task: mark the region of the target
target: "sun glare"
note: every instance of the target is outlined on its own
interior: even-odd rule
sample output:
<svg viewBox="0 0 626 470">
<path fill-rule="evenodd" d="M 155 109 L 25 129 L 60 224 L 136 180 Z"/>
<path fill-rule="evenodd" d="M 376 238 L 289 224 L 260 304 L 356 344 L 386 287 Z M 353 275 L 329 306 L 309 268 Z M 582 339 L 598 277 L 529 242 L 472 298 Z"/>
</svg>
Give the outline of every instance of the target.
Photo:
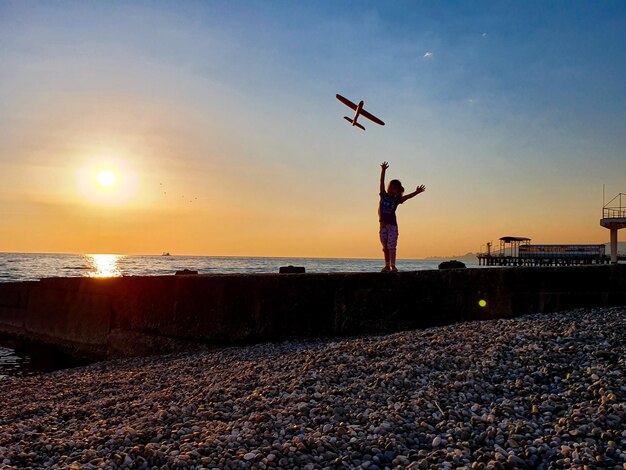
<svg viewBox="0 0 626 470">
<path fill-rule="evenodd" d="M 97 177 L 98 182 L 101 186 L 106 187 L 110 187 L 114 185 L 117 179 L 115 173 L 107 168 L 106 170 L 102 170 L 98 172 Z"/>
<path fill-rule="evenodd" d="M 86 256 L 91 266 L 91 270 L 89 273 L 90 277 L 114 277 L 121 276 L 121 273 L 119 263 L 122 257 L 121 255 L 107 254 L 91 254 Z"/>
<path fill-rule="evenodd" d="M 81 168 L 77 169 L 76 178 L 77 190 L 86 201 L 100 205 L 114 206 L 130 203 L 135 197 L 138 190 L 138 175 L 134 168 L 130 165 L 127 159 L 111 156 L 106 156 L 86 162 Z"/>
</svg>

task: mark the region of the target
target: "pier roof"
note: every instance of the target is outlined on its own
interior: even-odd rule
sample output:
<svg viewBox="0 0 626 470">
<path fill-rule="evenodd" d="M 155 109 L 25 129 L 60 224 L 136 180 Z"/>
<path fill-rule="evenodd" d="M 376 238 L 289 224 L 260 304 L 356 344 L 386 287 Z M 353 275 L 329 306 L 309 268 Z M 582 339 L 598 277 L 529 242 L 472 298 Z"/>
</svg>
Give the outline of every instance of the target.
<svg viewBox="0 0 626 470">
<path fill-rule="evenodd" d="M 529 238 L 523 237 L 503 236 L 505 237 L 501 237 L 500 240 L 506 243 L 517 242 L 528 241 L 532 240 Z"/>
</svg>

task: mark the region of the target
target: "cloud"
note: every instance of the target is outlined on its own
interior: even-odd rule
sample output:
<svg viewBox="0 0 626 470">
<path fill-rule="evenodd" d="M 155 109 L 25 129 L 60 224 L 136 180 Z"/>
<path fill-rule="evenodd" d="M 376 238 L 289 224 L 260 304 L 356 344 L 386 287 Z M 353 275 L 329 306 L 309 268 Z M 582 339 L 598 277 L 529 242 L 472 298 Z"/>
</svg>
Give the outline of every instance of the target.
<svg viewBox="0 0 626 470">
<path fill-rule="evenodd" d="M 422 57 L 426 59 L 432 59 L 433 57 L 433 52 L 429 51 L 427 51 Z"/>
</svg>

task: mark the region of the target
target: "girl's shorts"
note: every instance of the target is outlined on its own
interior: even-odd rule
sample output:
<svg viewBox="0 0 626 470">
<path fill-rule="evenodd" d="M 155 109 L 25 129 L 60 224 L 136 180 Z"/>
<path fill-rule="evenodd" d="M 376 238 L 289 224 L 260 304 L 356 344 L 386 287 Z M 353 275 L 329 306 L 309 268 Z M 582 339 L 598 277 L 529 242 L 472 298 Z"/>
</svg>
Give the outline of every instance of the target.
<svg viewBox="0 0 626 470">
<path fill-rule="evenodd" d="M 397 225 L 385 225 L 380 228 L 380 239 L 384 250 L 396 250 L 397 246 L 397 242 L 399 234 Z"/>
</svg>

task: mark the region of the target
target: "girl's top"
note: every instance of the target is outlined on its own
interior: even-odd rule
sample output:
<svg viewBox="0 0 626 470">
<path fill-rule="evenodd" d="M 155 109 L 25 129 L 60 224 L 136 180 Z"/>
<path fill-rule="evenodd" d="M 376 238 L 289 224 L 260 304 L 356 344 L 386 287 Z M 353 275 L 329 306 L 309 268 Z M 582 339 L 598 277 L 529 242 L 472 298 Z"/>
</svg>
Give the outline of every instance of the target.
<svg viewBox="0 0 626 470">
<path fill-rule="evenodd" d="M 380 192 L 380 200 L 378 212 L 379 214 L 379 222 L 383 225 L 397 225 L 397 221 L 395 212 L 398 205 L 402 203 L 402 198 L 399 196 L 392 196 L 385 192 Z"/>
</svg>

